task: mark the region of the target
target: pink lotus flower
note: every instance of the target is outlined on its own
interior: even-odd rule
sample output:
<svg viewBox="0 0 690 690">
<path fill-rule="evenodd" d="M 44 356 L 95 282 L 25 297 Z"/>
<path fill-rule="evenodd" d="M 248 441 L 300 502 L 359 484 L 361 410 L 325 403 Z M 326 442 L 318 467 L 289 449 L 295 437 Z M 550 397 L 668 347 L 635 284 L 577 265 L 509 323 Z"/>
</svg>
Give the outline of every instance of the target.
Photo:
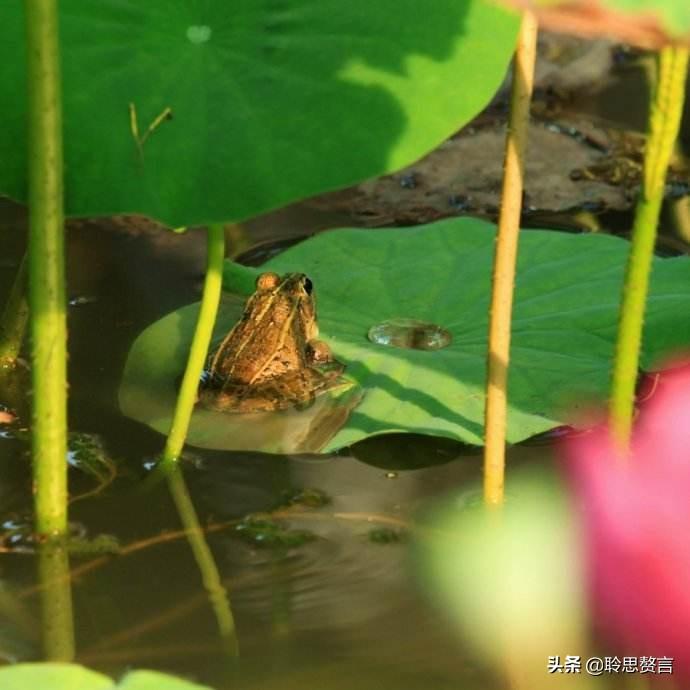
<svg viewBox="0 0 690 690">
<path fill-rule="evenodd" d="M 690 365 L 663 374 L 653 395 L 644 403 L 636 422 L 629 457 L 624 461 L 612 445 L 607 429 L 602 428 L 567 443 L 566 451 L 571 479 L 581 506 L 594 619 L 606 637 L 620 646 L 609 654 L 663 657 L 673 657 L 674 676 L 690 677 Z"/>
</svg>

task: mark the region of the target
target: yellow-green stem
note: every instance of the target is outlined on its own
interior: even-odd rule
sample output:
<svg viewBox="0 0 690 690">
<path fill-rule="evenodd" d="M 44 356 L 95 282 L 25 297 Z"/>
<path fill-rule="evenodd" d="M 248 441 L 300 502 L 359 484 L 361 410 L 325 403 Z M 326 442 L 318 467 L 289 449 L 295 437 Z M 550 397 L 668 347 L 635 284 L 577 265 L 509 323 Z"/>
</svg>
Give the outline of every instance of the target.
<svg viewBox="0 0 690 690">
<path fill-rule="evenodd" d="M 38 554 L 39 578 L 41 586 L 42 632 L 44 655 L 45 661 L 73 662 L 75 651 L 71 582 L 69 567 L 69 559 L 65 540 L 49 539 L 40 545 Z"/>
<path fill-rule="evenodd" d="M 64 268 L 62 143 L 57 0 L 25 0 L 27 55 L 28 97 L 29 209 L 29 291 L 32 377 L 32 448 L 37 532 L 44 534 L 64 534 L 67 526 L 67 494 L 66 453 L 67 449 L 66 316 Z"/>
<path fill-rule="evenodd" d="M 643 179 L 634 222 L 631 247 L 626 270 L 620 313 L 609 410 L 610 428 L 615 441 L 624 452 L 629 444 L 634 408 L 635 387 L 638 369 L 645 309 L 658 221 L 663 198 L 667 169 L 678 133 L 684 98 L 684 88 L 688 62 L 688 49 L 670 46 L 660 50 L 658 77 L 649 117 L 649 134 L 645 154 Z"/>
<path fill-rule="evenodd" d="M 506 139 L 505 162 L 500 213 L 493 272 L 487 363 L 484 470 L 484 499 L 488 505 L 497 505 L 503 502 L 507 413 L 507 391 L 513 294 L 523 187 L 524 155 L 528 131 L 529 110 L 533 86 L 536 49 L 537 23 L 533 14 L 526 11 L 523 15 L 513 67 L 513 77 L 509 121 Z"/>
<path fill-rule="evenodd" d="M 13 366 L 20 353 L 24 338 L 29 314 L 26 279 L 27 267 L 27 258 L 25 254 L 17 271 L 11 291 L 0 319 L 0 366 Z"/>
<path fill-rule="evenodd" d="M 201 375 L 207 355 L 220 300 L 225 246 L 223 226 L 215 223 L 208 228 L 207 268 L 199 314 L 187 364 L 181 384 L 170 430 L 162 458 L 164 463 L 175 462 L 181 454 L 189 427 Z"/>
</svg>

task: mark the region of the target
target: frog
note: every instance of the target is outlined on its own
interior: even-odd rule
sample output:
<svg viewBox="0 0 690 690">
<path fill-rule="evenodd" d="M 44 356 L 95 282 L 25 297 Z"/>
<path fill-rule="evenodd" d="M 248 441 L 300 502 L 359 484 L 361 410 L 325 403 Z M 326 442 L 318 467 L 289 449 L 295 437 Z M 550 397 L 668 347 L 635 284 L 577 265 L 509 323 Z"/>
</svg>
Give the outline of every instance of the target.
<svg viewBox="0 0 690 690">
<path fill-rule="evenodd" d="M 319 332 L 316 314 L 316 300 L 312 281 L 304 273 L 288 273 L 281 275 L 269 271 L 258 275 L 255 291 L 247 300 L 241 317 L 209 357 L 207 382 L 200 387 L 199 400 L 203 406 L 217 411 L 243 413 L 268 412 L 308 406 L 316 396 L 337 386 L 345 367 L 335 359 L 327 344 L 317 338 Z"/>
</svg>

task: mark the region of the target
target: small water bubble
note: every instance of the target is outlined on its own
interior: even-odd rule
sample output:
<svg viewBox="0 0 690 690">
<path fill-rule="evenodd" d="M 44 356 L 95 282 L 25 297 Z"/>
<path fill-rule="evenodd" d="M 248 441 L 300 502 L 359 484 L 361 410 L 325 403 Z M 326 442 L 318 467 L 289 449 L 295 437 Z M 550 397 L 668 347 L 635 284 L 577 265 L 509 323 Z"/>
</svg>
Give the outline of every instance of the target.
<svg viewBox="0 0 690 690">
<path fill-rule="evenodd" d="M 371 327 L 368 333 L 368 339 L 374 343 L 386 346 L 410 349 L 433 350 L 444 348 L 452 343 L 452 333 L 438 325 L 413 319 L 398 318 L 384 321 Z"/>
<path fill-rule="evenodd" d="M 98 298 L 95 296 L 85 295 L 80 296 L 75 296 L 69 299 L 68 304 L 73 307 L 76 306 L 82 306 L 92 304 L 97 302 Z"/>
<path fill-rule="evenodd" d="M 189 41 L 194 44 L 201 44 L 209 41 L 212 33 L 212 31 L 210 27 L 206 25 L 192 25 L 187 28 L 186 35 Z"/>
</svg>

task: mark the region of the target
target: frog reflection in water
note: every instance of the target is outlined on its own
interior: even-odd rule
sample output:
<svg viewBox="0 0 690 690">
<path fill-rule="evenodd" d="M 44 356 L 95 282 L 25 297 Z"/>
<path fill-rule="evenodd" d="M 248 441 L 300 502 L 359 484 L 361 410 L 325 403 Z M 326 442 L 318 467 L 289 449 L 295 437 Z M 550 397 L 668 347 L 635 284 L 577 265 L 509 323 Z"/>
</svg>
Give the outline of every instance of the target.
<svg viewBox="0 0 690 690">
<path fill-rule="evenodd" d="M 210 359 L 210 380 L 200 390 L 200 399 L 203 405 L 217 410 L 243 413 L 278 410 L 307 404 L 318 394 L 338 385 L 344 366 L 334 360 L 327 344 L 317 340 L 318 330 L 312 281 L 302 273 L 289 273 L 282 276 L 267 271 L 258 277 L 254 294 L 248 299 L 241 319 L 230 331 Z"/>
</svg>

